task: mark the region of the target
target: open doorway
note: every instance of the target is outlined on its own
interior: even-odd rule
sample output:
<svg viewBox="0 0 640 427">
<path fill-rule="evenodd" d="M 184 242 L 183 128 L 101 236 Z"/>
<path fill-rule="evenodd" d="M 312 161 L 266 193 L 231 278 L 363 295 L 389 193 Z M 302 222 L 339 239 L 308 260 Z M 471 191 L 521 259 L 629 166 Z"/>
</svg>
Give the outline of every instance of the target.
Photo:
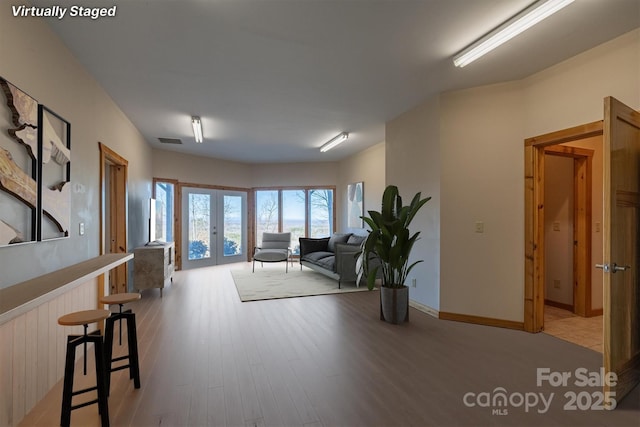
<svg viewBox="0 0 640 427">
<path fill-rule="evenodd" d="M 602 261 L 593 266 L 602 270 L 603 344 L 603 366 L 604 372 L 617 374 L 618 381 L 612 383 L 604 382 L 603 393 L 613 394 L 618 402 L 640 382 L 640 322 L 638 296 L 640 292 L 640 281 L 637 274 L 638 245 L 640 230 L 640 180 L 640 112 L 611 97 L 605 97 L 604 102 L 604 120 L 525 140 L 525 276 L 524 299 L 524 329 L 530 332 L 541 332 L 544 328 L 545 267 L 544 246 L 545 239 L 544 226 L 545 209 L 544 200 L 544 152 L 546 147 L 598 136 L 602 136 L 602 169 L 603 185 L 601 194 L 603 199 L 602 222 Z M 601 293 L 593 290 L 593 297 Z"/>
<path fill-rule="evenodd" d="M 531 138 L 525 140 L 526 162 L 526 223 L 527 231 L 525 303 L 525 330 L 532 332 L 545 332 L 602 352 L 602 335 L 601 320 L 595 317 L 602 314 L 602 271 L 595 269 L 595 264 L 602 262 L 602 165 L 602 121 Z"/>
<path fill-rule="evenodd" d="M 544 276 L 544 332 L 599 352 L 603 352 L 602 305 L 602 272 L 595 269 L 594 265 L 602 262 L 602 235 L 601 231 L 602 215 L 602 136 L 594 136 L 557 145 L 547 146 L 544 150 Z"/>
</svg>

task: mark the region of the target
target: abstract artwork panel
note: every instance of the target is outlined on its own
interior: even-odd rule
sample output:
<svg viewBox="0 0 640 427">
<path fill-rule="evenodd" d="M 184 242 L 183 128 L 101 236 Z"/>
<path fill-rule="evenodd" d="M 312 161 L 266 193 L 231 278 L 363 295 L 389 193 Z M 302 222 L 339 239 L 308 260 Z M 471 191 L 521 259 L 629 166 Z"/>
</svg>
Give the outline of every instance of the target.
<svg viewBox="0 0 640 427">
<path fill-rule="evenodd" d="M 36 241 L 37 219 L 37 198 L 38 190 L 37 179 L 38 105 L 37 101 L 4 79 L 0 77 L 0 102 L 0 120 L 0 246 L 33 241 Z"/>
<path fill-rule="evenodd" d="M 39 114 L 40 120 L 40 141 L 38 154 L 40 161 L 40 184 L 42 209 L 40 231 L 40 241 L 54 238 L 65 237 L 69 235 L 71 208 L 70 181 L 70 162 L 71 158 L 70 143 L 70 124 L 46 107 L 41 105 Z"/>
<path fill-rule="evenodd" d="M 352 228 L 364 228 L 364 222 L 361 217 L 364 215 L 364 209 L 363 182 L 356 182 L 348 185 L 347 191 L 348 195 L 347 204 L 347 227 Z"/>
</svg>

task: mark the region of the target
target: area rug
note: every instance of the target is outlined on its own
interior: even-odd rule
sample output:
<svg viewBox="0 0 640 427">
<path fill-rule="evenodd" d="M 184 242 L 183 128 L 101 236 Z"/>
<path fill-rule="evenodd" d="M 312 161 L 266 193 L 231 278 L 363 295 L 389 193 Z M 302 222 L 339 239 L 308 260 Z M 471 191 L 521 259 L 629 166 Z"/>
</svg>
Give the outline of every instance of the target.
<svg viewBox="0 0 640 427">
<path fill-rule="evenodd" d="M 339 290 L 337 281 L 306 268 L 302 270 L 295 268 L 290 268 L 288 274 L 282 269 L 260 268 L 256 267 L 255 274 L 250 269 L 232 270 L 231 273 L 240 298 L 243 302 L 251 301 L 298 297 L 341 293 L 363 291 L 367 290 L 367 286 L 356 287 L 354 283 L 343 283 Z"/>
</svg>

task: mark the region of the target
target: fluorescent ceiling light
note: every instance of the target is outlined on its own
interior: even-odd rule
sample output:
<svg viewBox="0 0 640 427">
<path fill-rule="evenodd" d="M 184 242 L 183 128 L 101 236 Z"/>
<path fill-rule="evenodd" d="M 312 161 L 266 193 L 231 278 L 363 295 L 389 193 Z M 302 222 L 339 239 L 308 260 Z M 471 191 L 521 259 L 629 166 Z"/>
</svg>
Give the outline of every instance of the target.
<svg viewBox="0 0 640 427">
<path fill-rule="evenodd" d="M 330 140 L 319 148 L 321 152 L 325 152 L 335 147 L 347 139 L 348 139 L 349 134 L 347 132 L 343 132 L 338 135 Z"/>
<path fill-rule="evenodd" d="M 200 117 L 196 116 L 192 116 L 191 121 L 193 129 L 193 131 L 196 143 L 202 143 L 203 141 L 203 137 L 201 121 Z"/>
<path fill-rule="evenodd" d="M 524 10 L 495 29 L 468 47 L 458 54 L 453 59 L 455 66 L 463 67 L 484 55 L 529 28 L 573 2 L 575 0 L 540 0 Z"/>
</svg>

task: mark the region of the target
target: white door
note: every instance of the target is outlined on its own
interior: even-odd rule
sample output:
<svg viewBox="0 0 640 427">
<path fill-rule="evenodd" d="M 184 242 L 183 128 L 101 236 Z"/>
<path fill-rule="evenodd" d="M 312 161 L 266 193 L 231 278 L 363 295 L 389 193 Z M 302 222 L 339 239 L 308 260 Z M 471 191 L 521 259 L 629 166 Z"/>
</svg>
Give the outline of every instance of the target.
<svg viewBox="0 0 640 427">
<path fill-rule="evenodd" d="M 247 222 L 246 193 L 242 192 L 190 187 L 182 187 L 182 268 L 187 269 L 211 266 L 225 263 L 246 261 L 246 228 Z"/>
</svg>

